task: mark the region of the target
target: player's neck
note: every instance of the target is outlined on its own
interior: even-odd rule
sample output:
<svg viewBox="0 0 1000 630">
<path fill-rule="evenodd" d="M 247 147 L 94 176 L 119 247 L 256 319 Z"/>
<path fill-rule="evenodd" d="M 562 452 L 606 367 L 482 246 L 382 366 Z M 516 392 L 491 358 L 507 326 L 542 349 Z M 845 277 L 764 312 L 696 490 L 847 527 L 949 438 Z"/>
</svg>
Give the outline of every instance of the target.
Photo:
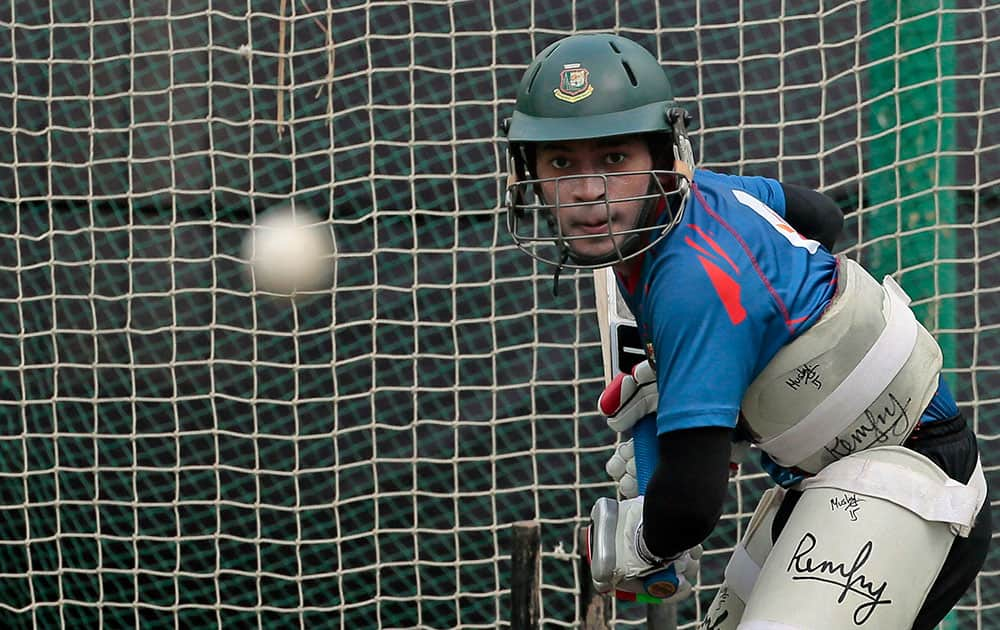
<svg viewBox="0 0 1000 630">
<path fill-rule="evenodd" d="M 645 256 L 641 254 L 635 257 L 617 264 L 612 267 L 628 291 L 633 294 L 638 283 L 642 268 L 642 262 Z"/>
</svg>

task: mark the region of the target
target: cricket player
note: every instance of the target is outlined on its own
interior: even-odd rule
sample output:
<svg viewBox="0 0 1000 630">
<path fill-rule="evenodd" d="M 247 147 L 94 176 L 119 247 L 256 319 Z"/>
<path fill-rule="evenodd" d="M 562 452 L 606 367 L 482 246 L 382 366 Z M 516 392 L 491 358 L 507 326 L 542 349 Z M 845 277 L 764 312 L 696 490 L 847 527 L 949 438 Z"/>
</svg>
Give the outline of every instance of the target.
<svg viewBox="0 0 1000 630">
<path fill-rule="evenodd" d="M 609 34 L 569 36 L 543 49 L 523 75 L 512 116 L 501 125 L 511 165 L 506 196 L 508 229 L 520 248 L 559 269 L 614 267 L 620 289 L 637 321 L 647 358 L 631 374 L 614 379 L 598 401 L 611 429 L 626 433 L 640 418 L 655 414 L 660 456 L 643 496 L 635 496 L 629 442 L 622 443 L 609 465 L 626 498 L 600 500 L 591 513 L 592 578 L 600 591 L 639 591 L 644 576 L 673 564 L 688 594 L 698 565 L 695 550 L 716 527 L 726 497 L 734 444 L 755 443 L 776 486 L 766 492 L 728 566 L 725 582 L 709 610 L 705 628 L 840 630 L 844 628 L 931 629 L 949 612 L 984 564 L 991 533 L 990 511 L 975 437 L 941 376 L 942 354 L 936 341 L 912 314 L 905 291 L 889 276 L 879 281 L 850 258 L 830 253 L 844 220 L 836 204 L 820 192 L 762 177 L 738 176 L 696 169 L 687 133 L 688 114 L 676 104 L 667 76 L 655 57 L 633 41 Z"/>
</svg>

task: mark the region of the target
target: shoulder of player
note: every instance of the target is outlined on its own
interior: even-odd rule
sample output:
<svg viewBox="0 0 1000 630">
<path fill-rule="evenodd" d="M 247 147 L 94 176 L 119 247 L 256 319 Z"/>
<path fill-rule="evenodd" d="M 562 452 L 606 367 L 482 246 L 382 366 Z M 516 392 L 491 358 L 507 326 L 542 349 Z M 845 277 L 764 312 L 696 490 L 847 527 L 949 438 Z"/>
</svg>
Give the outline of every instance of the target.
<svg viewBox="0 0 1000 630">
<path fill-rule="evenodd" d="M 715 185 L 728 185 L 730 186 L 737 185 L 741 182 L 748 179 L 748 176 L 726 173 L 709 169 L 698 168 L 695 172 L 693 180 L 698 186 Z"/>
<path fill-rule="evenodd" d="M 695 224 L 710 230 L 714 224 L 725 224 L 730 231 L 741 232 L 747 226 L 742 222 L 748 221 L 754 225 L 759 219 L 760 209 L 766 209 L 780 217 L 784 213 L 774 207 L 773 204 L 782 205 L 783 199 L 780 182 L 766 177 L 730 175 L 707 171 L 703 177 L 695 176 L 696 187 L 686 205 L 685 216 L 681 223 Z M 747 212 L 748 208 L 755 212 Z"/>
<path fill-rule="evenodd" d="M 712 289 L 711 279 L 704 269 L 705 259 L 709 259 L 709 264 L 715 264 L 713 260 L 714 256 L 708 253 L 709 245 L 702 245 L 687 236 L 684 243 L 661 249 L 647 267 L 642 278 L 645 287 L 644 296 L 655 301 L 652 310 L 661 313 L 681 314 L 701 313 L 716 306 L 715 293 Z"/>
</svg>

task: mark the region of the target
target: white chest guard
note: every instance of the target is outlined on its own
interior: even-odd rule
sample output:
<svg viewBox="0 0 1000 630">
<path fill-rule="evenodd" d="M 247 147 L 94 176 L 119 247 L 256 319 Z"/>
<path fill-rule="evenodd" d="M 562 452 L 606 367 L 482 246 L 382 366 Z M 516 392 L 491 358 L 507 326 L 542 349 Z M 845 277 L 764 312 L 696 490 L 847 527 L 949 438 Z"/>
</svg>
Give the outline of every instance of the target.
<svg viewBox="0 0 1000 630">
<path fill-rule="evenodd" d="M 749 387 L 742 401 L 742 412 L 761 448 L 777 463 L 815 473 L 829 463 L 871 447 L 900 445 L 906 440 L 937 389 L 942 357 L 938 344 L 908 308 L 909 298 L 889 275 L 882 285 L 852 259 L 839 255 L 838 288 L 826 312 L 809 330 L 779 351 Z"/>
</svg>

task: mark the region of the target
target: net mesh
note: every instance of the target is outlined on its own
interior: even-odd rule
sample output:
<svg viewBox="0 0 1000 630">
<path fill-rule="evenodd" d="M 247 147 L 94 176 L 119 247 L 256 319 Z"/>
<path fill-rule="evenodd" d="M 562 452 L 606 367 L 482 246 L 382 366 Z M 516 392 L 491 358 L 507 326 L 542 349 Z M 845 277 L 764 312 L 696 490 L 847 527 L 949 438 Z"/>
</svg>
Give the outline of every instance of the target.
<svg viewBox="0 0 1000 630">
<path fill-rule="evenodd" d="M 1000 9 L 986 1 L 667 2 L 255 0 L 38 2 L 6 0 L 0 14 L 0 419 L 0 622 L 6 627 L 278 627 L 487 628 L 509 624 L 510 523 L 531 518 L 542 522 L 542 623 L 549 628 L 580 624 L 577 532 L 595 499 L 613 491 L 602 469 L 613 442 L 594 406 L 603 380 L 590 274 L 567 272 L 553 296 L 551 274 L 514 249 L 496 212 L 504 166 L 495 131 L 510 111 L 520 74 L 543 46 L 572 32 L 616 31 L 657 53 L 695 122 L 692 135 L 700 165 L 738 173 L 766 175 L 823 189 L 849 212 L 840 247 L 879 273 L 894 273 L 914 298 L 919 318 L 943 340 L 946 378 L 982 439 L 986 478 L 997 485 L 1000 355 L 997 251 L 1000 245 L 1000 90 Z M 337 286 L 292 302 L 255 293 L 239 254 L 257 214 L 288 200 L 325 212 L 338 239 Z M 680 606 L 681 627 L 693 628 L 721 580 L 721 571 L 767 481 L 752 465 L 733 481 L 724 519 L 709 540 L 697 595 Z M 964 629 L 1000 626 L 1000 567 L 995 554 L 947 622 Z M 613 623 L 640 624 L 641 609 L 618 603 Z"/>
</svg>

